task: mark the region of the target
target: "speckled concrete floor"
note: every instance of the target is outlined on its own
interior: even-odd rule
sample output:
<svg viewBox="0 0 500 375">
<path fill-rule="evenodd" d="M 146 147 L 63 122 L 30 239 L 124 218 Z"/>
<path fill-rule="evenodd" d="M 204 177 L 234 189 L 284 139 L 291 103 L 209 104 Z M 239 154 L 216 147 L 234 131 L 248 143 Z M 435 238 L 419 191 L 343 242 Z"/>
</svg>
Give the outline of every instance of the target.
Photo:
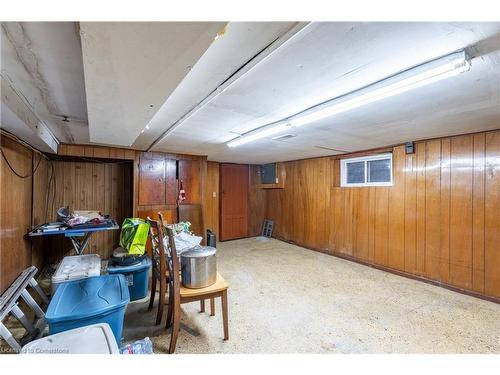
<svg viewBox="0 0 500 375">
<path fill-rule="evenodd" d="M 500 305 L 460 294 L 438 287 L 405 278 L 275 240 L 252 238 L 218 244 L 218 270 L 229 282 L 230 341 L 224 342 L 220 306 L 218 302 L 216 317 L 199 313 L 199 303 L 182 305 L 182 322 L 189 330 L 180 329 L 176 353 L 500 353 Z M 155 311 L 147 312 L 147 300 L 129 304 L 125 321 L 124 336 L 126 340 L 151 336 L 156 353 L 167 352 L 170 336 L 163 326 L 154 327 Z"/>
</svg>

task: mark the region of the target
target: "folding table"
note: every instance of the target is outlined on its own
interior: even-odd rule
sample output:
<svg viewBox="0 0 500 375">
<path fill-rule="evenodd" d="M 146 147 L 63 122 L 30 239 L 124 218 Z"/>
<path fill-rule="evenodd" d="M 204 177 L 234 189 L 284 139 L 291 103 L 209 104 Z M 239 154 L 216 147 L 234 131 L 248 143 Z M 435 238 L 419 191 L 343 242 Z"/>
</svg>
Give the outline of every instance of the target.
<svg viewBox="0 0 500 375">
<path fill-rule="evenodd" d="M 96 232 L 105 231 L 118 230 L 119 226 L 115 220 L 111 219 L 106 225 L 101 224 L 91 225 L 86 225 L 83 227 L 70 227 L 63 229 L 47 231 L 42 231 L 39 226 L 28 233 L 29 237 L 56 235 L 63 235 L 71 240 L 76 254 L 78 255 L 82 255 L 92 235 Z"/>
</svg>

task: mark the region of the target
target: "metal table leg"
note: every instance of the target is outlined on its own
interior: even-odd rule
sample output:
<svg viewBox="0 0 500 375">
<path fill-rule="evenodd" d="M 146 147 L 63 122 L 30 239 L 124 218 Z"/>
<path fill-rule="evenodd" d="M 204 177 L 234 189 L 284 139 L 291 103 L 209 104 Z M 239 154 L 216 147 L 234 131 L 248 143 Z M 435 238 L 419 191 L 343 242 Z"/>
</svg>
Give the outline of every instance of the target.
<svg viewBox="0 0 500 375">
<path fill-rule="evenodd" d="M 83 236 L 83 238 L 80 242 L 77 238 L 80 236 L 68 236 L 70 239 L 73 245 L 76 255 L 82 255 L 88 243 L 93 232 L 86 232 Z"/>
</svg>

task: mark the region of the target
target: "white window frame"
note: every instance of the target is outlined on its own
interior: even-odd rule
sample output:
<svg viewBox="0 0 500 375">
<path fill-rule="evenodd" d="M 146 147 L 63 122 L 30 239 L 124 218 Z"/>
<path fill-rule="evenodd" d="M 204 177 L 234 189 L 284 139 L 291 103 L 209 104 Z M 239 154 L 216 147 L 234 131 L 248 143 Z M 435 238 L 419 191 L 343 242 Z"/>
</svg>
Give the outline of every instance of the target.
<svg viewBox="0 0 500 375">
<path fill-rule="evenodd" d="M 384 154 L 380 154 L 360 157 L 341 159 L 341 187 L 356 187 L 379 186 L 393 186 L 393 170 L 392 153 L 386 153 Z M 368 179 L 367 172 L 368 174 L 367 161 L 380 160 L 382 159 L 390 159 L 390 164 L 391 168 L 390 173 L 390 182 L 367 182 Z M 347 171 L 346 164 L 352 162 L 364 162 L 364 167 L 365 183 L 347 183 Z"/>
</svg>

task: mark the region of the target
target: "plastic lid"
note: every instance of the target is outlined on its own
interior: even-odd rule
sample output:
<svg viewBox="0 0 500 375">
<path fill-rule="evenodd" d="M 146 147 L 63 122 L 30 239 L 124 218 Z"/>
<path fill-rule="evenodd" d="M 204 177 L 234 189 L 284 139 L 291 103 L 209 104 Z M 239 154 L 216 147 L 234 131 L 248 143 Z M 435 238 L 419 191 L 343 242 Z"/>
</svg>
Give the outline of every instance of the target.
<svg viewBox="0 0 500 375">
<path fill-rule="evenodd" d="M 206 257 L 211 256 L 216 254 L 216 248 L 207 246 L 197 246 L 195 247 L 190 249 L 183 252 L 182 251 L 181 257 L 195 258 L 198 257 Z"/>
<path fill-rule="evenodd" d="M 120 308 L 126 305 L 130 301 L 128 285 L 123 274 L 115 274 L 82 279 L 61 284 L 54 295 L 48 307 L 45 318 L 48 323 L 55 323 L 64 321 L 77 320 L 109 312 Z"/>
<path fill-rule="evenodd" d="M 70 280 L 80 279 L 85 277 L 100 276 L 101 262 L 99 255 L 93 254 L 88 254 L 90 255 L 68 256 L 63 258 L 52 278 L 52 283 L 59 283 L 63 281 Z"/>
<path fill-rule="evenodd" d="M 100 323 L 70 330 L 49 336 L 30 342 L 22 348 L 21 354 L 119 354 L 119 349 L 110 326 L 106 323 Z"/>
<path fill-rule="evenodd" d="M 150 268 L 152 263 L 150 258 L 149 257 L 145 257 L 142 261 L 135 264 L 123 266 L 117 266 L 109 264 L 108 265 L 108 273 L 112 274 L 117 273 L 127 273 L 141 271 Z"/>
</svg>

